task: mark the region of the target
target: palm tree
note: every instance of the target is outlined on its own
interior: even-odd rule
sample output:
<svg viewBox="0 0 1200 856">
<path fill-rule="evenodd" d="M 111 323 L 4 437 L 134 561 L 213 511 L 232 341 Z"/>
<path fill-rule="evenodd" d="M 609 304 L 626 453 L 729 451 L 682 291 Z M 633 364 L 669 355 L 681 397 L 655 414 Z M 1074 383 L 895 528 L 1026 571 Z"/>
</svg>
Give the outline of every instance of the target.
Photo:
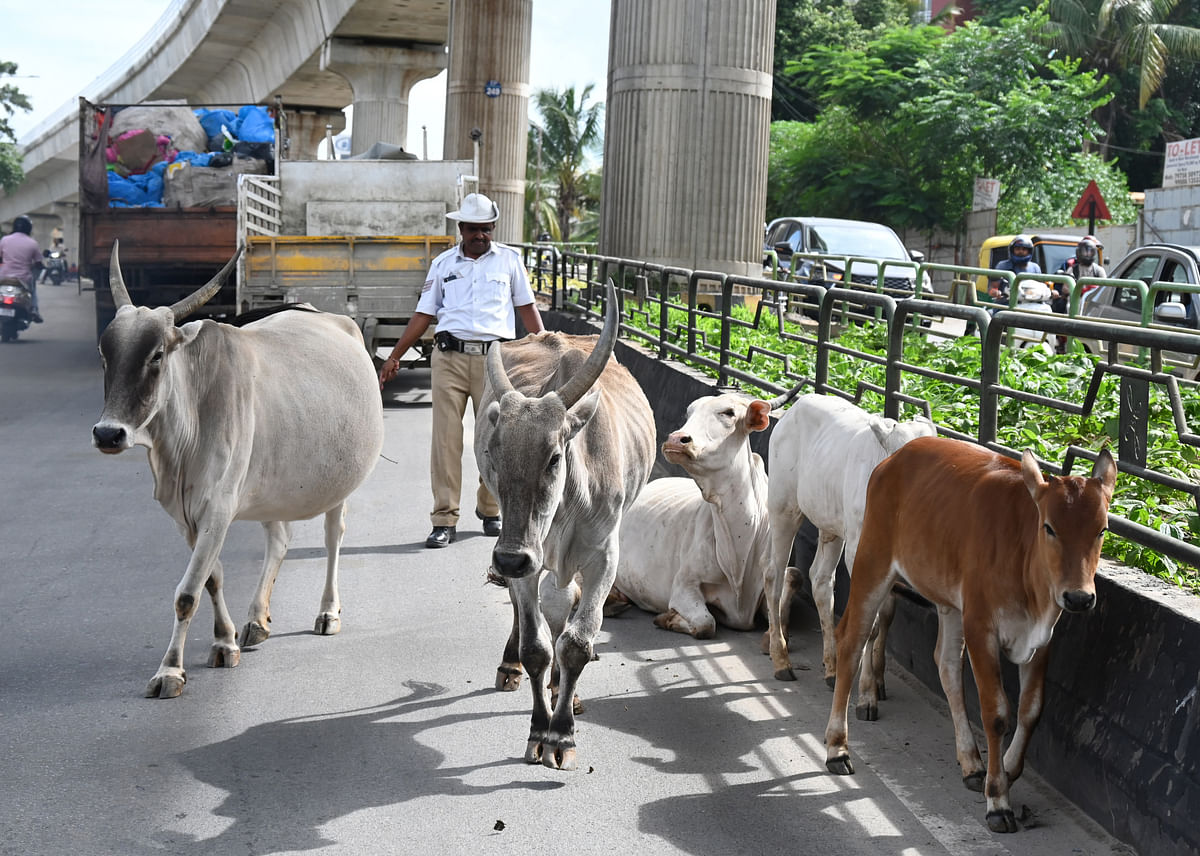
<svg viewBox="0 0 1200 856">
<path fill-rule="evenodd" d="M 1138 89 L 1137 110 L 1143 110 L 1162 86 L 1172 60 L 1200 61 L 1200 29 L 1176 22 L 1182 18 L 1176 11 L 1187 14 L 1188 5 L 1181 8 L 1181 0 L 1050 0 L 1048 8 L 1054 40 L 1069 56 L 1081 59 L 1084 69 L 1093 69 L 1117 79 L 1122 72 L 1135 75 Z M 1110 138 L 1117 112 L 1122 107 L 1115 98 L 1097 117 Z M 1132 113 L 1132 98 L 1123 109 Z M 1102 146 L 1101 156 L 1105 158 L 1107 146 Z"/>
<path fill-rule="evenodd" d="M 602 129 L 603 103 L 587 104 L 594 86 L 589 83 L 578 95 L 572 86 L 563 90 L 545 89 L 534 92 L 534 103 L 541 122 L 530 123 L 527 199 L 532 205 L 534 235 L 547 230 L 557 240 L 567 243 L 578 224 L 588 219 L 588 208 L 596 205 L 596 198 L 588 189 L 596 184 L 588 176 L 596 171 L 589 168 L 589 159 L 602 146 Z"/>
</svg>

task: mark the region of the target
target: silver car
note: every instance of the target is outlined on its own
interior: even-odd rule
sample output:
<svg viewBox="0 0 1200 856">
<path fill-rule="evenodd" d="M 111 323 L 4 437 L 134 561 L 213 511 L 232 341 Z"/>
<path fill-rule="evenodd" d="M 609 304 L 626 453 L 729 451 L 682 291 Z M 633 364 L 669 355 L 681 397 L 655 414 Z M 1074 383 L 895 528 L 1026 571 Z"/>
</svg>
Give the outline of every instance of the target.
<svg viewBox="0 0 1200 856">
<path fill-rule="evenodd" d="M 1135 248 L 1107 273 L 1110 278 L 1140 280 L 1150 286 L 1154 283 L 1168 283 L 1195 287 L 1200 286 L 1200 246 L 1154 243 Z M 1139 324 L 1142 319 L 1143 306 L 1141 294 L 1137 288 L 1113 286 L 1097 286 L 1081 295 L 1080 316 Z M 1153 293 L 1154 305 L 1152 315 L 1152 324 L 1183 328 L 1200 334 L 1200 295 L 1185 289 L 1161 288 Z M 1164 351 L 1164 363 L 1181 368 L 1189 378 L 1196 373 L 1198 361 L 1196 355 Z M 1085 339 L 1080 340 L 1091 353 L 1105 354 L 1107 350 L 1105 343 Z M 1120 351 L 1122 358 L 1130 357 L 1135 349 L 1122 347 Z"/>
</svg>

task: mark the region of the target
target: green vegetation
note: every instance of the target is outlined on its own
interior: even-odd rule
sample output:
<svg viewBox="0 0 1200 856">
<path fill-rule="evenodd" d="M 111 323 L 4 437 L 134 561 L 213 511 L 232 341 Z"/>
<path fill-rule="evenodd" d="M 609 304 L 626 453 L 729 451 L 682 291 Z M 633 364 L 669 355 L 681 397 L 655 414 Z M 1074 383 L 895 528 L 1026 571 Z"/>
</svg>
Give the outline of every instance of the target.
<svg viewBox="0 0 1200 856">
<path fill-rule="evenodd" d="M 572 86 L 564 90 L 537 90 L 532 98 L 542 122 L 530 124 L 526 173 L 526 209 L 527 239 L 533 240 L 546 231 L 556 243 L 595 240 L 599 225 L 598 218 L 602 176 L 590 159 L 603 151 L 603 104 L 599 102 L 587 103 L 594 87 L 590 83 L 578 94 Z"/>
<path fill-rule="evenodd" d="M 1013 449 L 1031 449 L 1044 460 L 1061 460 L 1067 444 L 1095 450 L 1118 442 L 1118 406 L 1117 379 L 1105 378 L 1093 413 L 1079 416 L 1002 397 L 999 409 L 997 441 Z M 1084 399 L 1096 358 L 1082 353 L 1050 356 L 1039 350 L 1005 350 L 999 381 L 1016 389 L 1036 388 L 1040 394 L 1076 404 Z M 1200 520 L 1191 496 L 1138 479 L 1121 478 L 1111 508 L 1113 513 L 1181 540 L 1200 540 Z M 788 354 L 792 375 L 814 376 L 814 350 L 801 343 L 780 338 L 777 316 L 764 310 L 758 326 L 732 326 L 730 348 L 737 367 L 782 387 L 794 384 L 779 360 L 760 354 L 747 358 L 754 346 Z M 974 437 L 978 434 L 979 395 L 966 387 L 913 374 L 904 374 L 904 394 L 929 402 L 934 422 Z M 944 373 L 976 379 L 981 375 L 981 344 L 975 336 L 942 341 L 914 333 L 906 336 L 904 361 Z M 1109 533 L 1105 555 L 1200 594 L 1200 571 Z M 1149 467 L 1194 483 L 1200 480 L 1200 450 L 1180 443 L 1172 422 L 1157 421 L 1149 426 Z M 830 359 L 829 384 L 853 395 L 862 390 L 860 404 L 872 412 L 883 412 L 883 398 L 862 384 L 885 385 L 884 366 L 865 361 L 861 356 L 832 353 Z M 885 355 L 887 331 L 883 325 L 850 326 L 838 337 L 838 344 L 861 354 Z M 719 320 L 697 317 L 696 327 L 701 332 L 698 350 L 719 350 Z M 670 310 L 670 335 L 677 343 L 687 340 L 687 312 Z M 1185 413 L 1190 425 L 1200 425 L 1200 392 L 1184 395 Z M 1165 391 L 1151 387 L 1150 413 L 1170 413 Z M 754 314 L 738 305 L 732 317 L 753 325 Z M 650 332 L 656 327 L 636 312 L 632 323 Z M 904 405 L 905 419 L 920 412 L 910 405 Z M 775 394 L 759 388 L 764 397 Z M 697 367 L 715 376 L 716 371 Z"/>
<path fill-rule="evenodd" d="M 13 193 L 24 177 L 21 157 L 16 145 L 16 137 L 9 123 L 9 119 L 17 108 L 28 112 L 32 107 L 26 96 L 15 86 L 4 81 L 0 86 L 0 186 L 9 194 Z M 0 80 L 15 75 L 18 67 L 16 63 L 0 61 Z"/>
<path fill-rule="evenodd" d="M 766 219 L 799 212 L 882 221 L 898 228 L 962 230 L 976 176 L 999 179 L 1002 188 L 998 216 L 999 232 L 1018 231 L 1033 222 L 1046 226 L 1078 225 L 1067 216 L 1089 180 L 1097 181 L 1117 223 L 1134 222 L 1128 190 L 1159 186 L 1165 141 L 1200 136 L 1200 103 L 1193 95 L 1200 83 L 1200 5 L 1179 0 L 975 0 L 978 17 L 951 30 L 913 23 L 911 4 L 895 0 L 781 0 L 778 5 L 769 192 Z"/>
</svg>

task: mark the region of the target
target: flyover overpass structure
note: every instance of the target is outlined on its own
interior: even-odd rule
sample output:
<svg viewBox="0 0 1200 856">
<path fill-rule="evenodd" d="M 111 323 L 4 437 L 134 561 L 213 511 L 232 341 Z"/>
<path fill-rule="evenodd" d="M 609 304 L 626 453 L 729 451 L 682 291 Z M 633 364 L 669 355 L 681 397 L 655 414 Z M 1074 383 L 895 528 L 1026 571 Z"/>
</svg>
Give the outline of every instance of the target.
<svg viewBox="0 0 1200 856">
<path fill-rule="evenodd" d="M 378 141 L 402 143 L 406 139 L 408 96 L 413 85 L 448 68 L 443 156 L 450 161 L 475 157 L 474 130 L 483 133 L 477 162 L 481 189 L 500 205 L 499 241 L 521 241 L 524 212 L 533 0 L 175 0 L 150 33 L 82 94 L 92 102 L 120 104 L 177 99 L 193 105 L 273 104 L 278 96 L 288 113 L 290 156 L 311 156 L 328 123 L 344 128 L 343 107 L 354 105 L 353 154 Z M 611 0 L 601 253 L 675 266 L 745 275 L 761 272 L 775 13 L 775 0 Z M 78 110 L 74 100 L 35 128 L 21 144 L 27 178 L 12 196 L 0 196 L 0 224 L 24 212 L 34 216 L 36 237 L 48 245 L 49 227 L 60 225 L 68 236 L 78 235 Z"/>
<path fill-rule="evenodd" d="M 457 127 L 480 128 L 489 142 L 491 131 L 516 123 L 524 127 L 528 98 L 529 38 L 533 0 L 498 0 L 484 4 L 446 0 L 175 0 L 147 35 L 81 94 L 98 103 L 135 104 L 149 101 L 178 100 L 197 105 L 273 103 L 277 96 L 288 111 L 291 155 L 311 157 L 329 122 L 339 132 L 346 125 L 342 108 L 355 105 L 352 153 L 362 152 L 377 140 L 400 143 L 406 139 L 408 95 L 415 82 L 437 75 L 451 63 L 449 44 L 456 16 L 464 28 L 485 28 L 492 34 L 486 45 L 465 40 L 448 95 L 447 114 L 469 112 L 457 120 Z M 73 98 L 21 140 L 26 179 L 14 194 L 0 199 L 0 222 L 22 213 L 62 220 L 68 236 L 77 231 L 79 126 L 77 103 Z M 518 225 L 523 198 L 525 136 L 521 133 L 519 154 L 512 146 L 484 145 L 480 162 L 483 184 Z M 507 76 L 498 98 L 483 96 L 486 80 L 472 80 L 471 69 L 484 76 L 498 74 L 497 64 Z M 446 157 L 470 156 L 474 146 L 468 135 Z M 489 64 L 476 61 L 482 46 L 487 48 Z M 515 200 L 504 198 L 514 188 L 520 192 Z"/>
</svg>

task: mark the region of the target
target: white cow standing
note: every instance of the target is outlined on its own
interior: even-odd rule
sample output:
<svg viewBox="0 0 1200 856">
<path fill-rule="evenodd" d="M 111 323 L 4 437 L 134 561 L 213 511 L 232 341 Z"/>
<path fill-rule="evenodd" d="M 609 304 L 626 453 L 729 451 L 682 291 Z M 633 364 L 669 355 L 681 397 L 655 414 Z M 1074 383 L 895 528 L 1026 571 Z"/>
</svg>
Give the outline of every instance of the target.
<svg viewBox="0 0 1200 856">
<path fill-rule="evenodd" d="M 173 600 L 174 628 L 166 654 L 144 693 L 149 697 L 170 698 L 181 694 L 186 679 L 182 649 L 202 591 L 208 592 L 216 616 L 208 666 L 237 667 L 242 647 L 257 644 L 270 636 L 270 595 L 290 538 L 290 522 L 323 515 L 328 572 L 314 631 L 325 636 L 340 632 L 340 604 L 337 583 L 346 499 L 367 477 L 377 461 L 383 440 L 383 419 L 377 377 L 357 326 L 348 317 L 302 309 L 274 314 L 240 327 L 207 320 L 175 325 L 216 294 L 237 256 L 209 283 L 171 307 L 134 307 L 121 276 L 117 246 L 113 247 L 109 285 L 118 311 L 100 339 L 105 391 L 104 411 L 92 431 L 93 444 L 105 454 L 118 454 L 136 445 L 147 446 L 157 500 L 176 522 L 193 552 Z M 262 522 L 267 544 L 259 582 L 240 639 L 225 603 L 220 553 L 230 524 L 237 519 Z"/>
<path fill-rule="evenodd" d="M 868 480 L 878 464 L 913 438 L 937 435 L 933 423 L 922 417 L 904 423 L 874 415 L 836 396 L 811 394 L 800 397 L 776 424 L 770 439 L 768 502 L 775 560 L 767 575 L 770 652 L 777 680 L 794 680 L 787 644 L 787 615 L 799 571 L 786 565 L 797 530 L 806 518 L 819 530 L 819 544 L 808 573 L 822 631 L 825 678 L 832 688 L 836 672 L 833 611 L 835 571 L 844 546 L 846 567 L 852 568 L 863 525 Z M 861 710 L 875 710 L 876 699 L 884 697 L 883 675 L 886 626 L 891 614 L 881 615 L 881 631 L 875 640 L 869 668 L 864 664 L 860 689 Z"/>
<path fill-rule="evenodd" d="M 688 405 L 686 423 L 668 436 L 661 449 L 665 459 L 684 468 L 691 477 L 666 477 L 648 483 L 622 522 L 615 594 L 656 615 L 653 623 L 662 628 L 704 639 L 713 637 L 718 621 L 709 607 L 717 609 L 721 624 L 739 630 L 750 630 L 763 607 L 763 578 L 770 561 L 771 545 L 767 509 L 767 477 L 761 457 L 750 449 L 749 436 L 770 426 L 770 413 L 794 397 L 799 388 L 768 402 L 730 393 L 700 398 Z"/>
</svg>

